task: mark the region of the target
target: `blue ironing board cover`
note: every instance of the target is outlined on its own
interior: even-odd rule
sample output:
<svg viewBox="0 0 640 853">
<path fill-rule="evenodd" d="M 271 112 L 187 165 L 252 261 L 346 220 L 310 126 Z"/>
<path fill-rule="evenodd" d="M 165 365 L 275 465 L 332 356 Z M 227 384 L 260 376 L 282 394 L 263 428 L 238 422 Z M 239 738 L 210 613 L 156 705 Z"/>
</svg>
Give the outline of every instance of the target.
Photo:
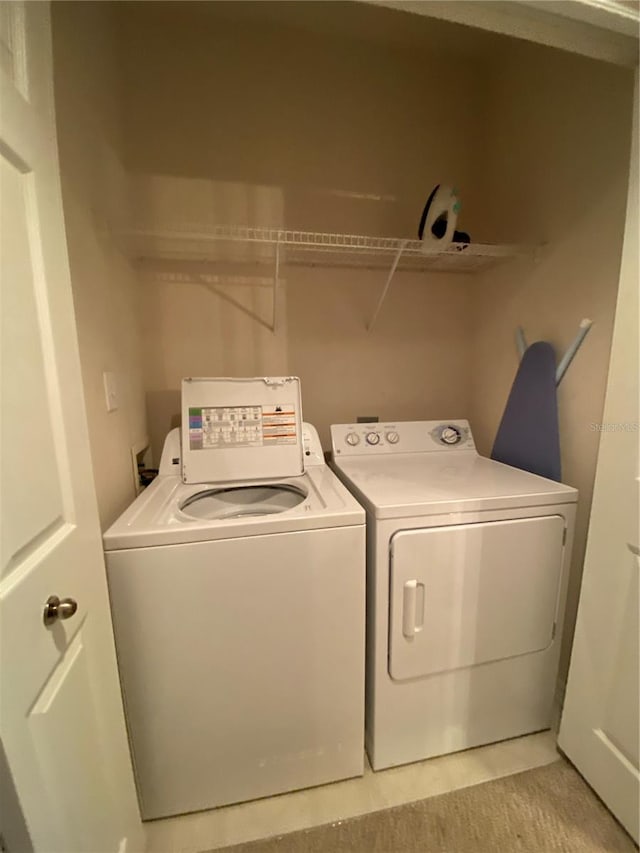
<svg viewBox="0 0 640 853">
<path fill-rule="evenodd" d="M 557 400 L 555 376 L 556 366 L 555 352 L 549 343 L 541 341 L 528 346 L 520 363 L 494 443 L 491 459 L 561 482 L 561 467 Z"/>
</svg>

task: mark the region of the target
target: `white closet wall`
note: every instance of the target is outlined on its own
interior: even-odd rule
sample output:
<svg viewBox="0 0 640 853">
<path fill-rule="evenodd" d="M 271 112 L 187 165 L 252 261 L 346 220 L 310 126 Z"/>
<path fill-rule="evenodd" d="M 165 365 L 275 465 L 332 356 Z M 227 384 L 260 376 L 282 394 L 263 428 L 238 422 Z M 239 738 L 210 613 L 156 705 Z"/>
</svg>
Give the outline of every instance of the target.
<svg viewBox="0 0 640 853">
<path fill-rule="evenodd" d="M 146 3 L 54 4 L 60 145 L 68 235 L 96 481 L 103 522 L 108 523 L 132 497 L 131 447 L 145 435 L 145 405 L 156 461 L 166 431 L 178 422 L 180 379 L 186 375 L 249 375 L 293 373 L 302 378 L 305 417 L 318 426 L 326 443 L 328 425 L 368 414 L 390 419 L 470 417 L 480 449 L 488 454 L 517 365 L 513 331 L 522 323 L 530 340 L 549 339 L 562 352 L 585 316 L 595 323 L 559 390 L 564 479 L 581 490 L 563 661 L 568 659 L 591 497 L 606 376 L 620 260 L 629 148 L 631 73 L 613 65 L 451 24 L 360 4 Z M 206 283 L 187 283 L 152 263 L 133 275 L 122 249 L 121 207 L 136 225 L 156 229 L 196 229 L 226 223 L 413 238 L 426 196 L 437 181 L 453 181 L 464 200 L 459 223 L 476 241 L 546 243 L 538 263 L 516 262 L 477 276 L 399 273 L 372 333 L 365 330 L 386 277 L 384 269 L 286 266 L 281 270 L 278 329 L 270 332 L 272 269 L 239 262 L 202 270 L 217 275 L 215 294 Z M 117 370 L 124 392 L 119 412 L 105 413 L 101 371 Z M 113 40 L 99 22 L 113 11 L 117 25 Z M 122 187 L 123 166 L 131 185 L 127 203 L 112 188 Z M 245 248 L 236 260 L 256 260 Z"/>
<path fill-rule="evenodd" d="M 439 24 L 425 52 L 422 36 L 401 47 L 388 43 L 378 21 L 396 20 L 394 12 L 362 6 L 354 10 L 379 28 L 372 34 L 352 32 L 351 8 L 332 3 L 333 32 L 316 32 L 271 21 L 226 21 L 216 4 L 159 4 L 150 15 L 145 5 L 120 4 L 119 13 L 126 110 L 127 166 L 134 179 L 134 219 L 156 230 L 229 223 L 416 238 L 420 212 L 435 182 L 454 181 L 464 201 L 460 224 L 472 231 L 480 219 L 475 202 L 474 142 L 479 120 L 484 48 L 461 53 L 447 25 Z M 156 451 L 178 410 L 178 384 L 183 375 L 239 375 L 286 372 L 301 376 L 305 417 L 316 424 L 327 447 L 329 423 L 371 414 L 390 419 L 462 416 L 467 407 L 469 374 L 467 278 L 399 274 L 373 333 L 365 330 L 386 277 L 386 270 L 284 267 L 281 323 L 276 335 L 203 286 L 159 281 L 151 272 L 141 276 L 146 380 L 151 431 Z M 262 317 L 269 317 L 271 295 L 268 288 L 229 287 L 225 292 Z M 429 22 L 418 20 L 423 32 L 430 33 Z"/>
<path fill-rule="evenodd" d="M 146 430 L 145 398 L 142 373 L 136 273 L 118 247 L 115 232 L 121 227 L 127 204 L 127 183 L 122 161 L 121 101 L 119 88 L 112 9 L 109 3 L 57 2 L 52 4 L 55 92 L 58 140 L 66 230 L 94 476 L 102 528 L 109 526 L 135 496 L 131 447 L 145 440 Z M 117 411 L 106 412 L 103 371 L 114 373 L 119 397 Z"/>
<path fill-rule="evenodd" d="M 489 454 L 518 363 L 514 337 L 516 325 L 523 324 L 528 342 L 550 340 L 560 357 L 573 338 L 583 316 L 595 322 L 559 388 L 559 406 L 563 479 L 580 490 L 561 668 L 562 679 L 566 676 L 575 619 L 599 440 L 596 424 L 601 422 L 621 257 L 630 152 L 633 72 L 612 65 L 523 42 L 514 42 L 492 77 L 487 92 L 482 151 L 488 228 L 501 241 L 531 240 L 534 234 L 546 245 L 534 267 L 511 265 L 482 276 L 472 292 L 473 339 L 470 365 L 472 381 L 469 415 L 480 450 Z"/>
</svg>

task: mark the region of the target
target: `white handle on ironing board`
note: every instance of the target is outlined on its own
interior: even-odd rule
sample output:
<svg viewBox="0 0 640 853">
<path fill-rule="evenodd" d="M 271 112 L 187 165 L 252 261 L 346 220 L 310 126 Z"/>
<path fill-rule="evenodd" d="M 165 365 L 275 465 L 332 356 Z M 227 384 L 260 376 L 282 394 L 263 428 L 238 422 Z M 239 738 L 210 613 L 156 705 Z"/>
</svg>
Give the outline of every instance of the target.
<svg viewBox="0 0 640 853">
<path fill-rule="evenodd" d="M 578 333 L 560 361 L 557 366 L 555 376 L 555 383 L 557 387 L 563 378 L 570 364 L 594 322 L 588 318 L 584 318 L 580 323 Z M 516 343 L 519 357 L 521 360 L 528 346 L 523 329 L 520 325 L 516 330 Z"/>
<path fill-rule="evenodd" d="M 584 318 L 580 324 L 578 333 L 568 348 L 557 366 L 555 378 L 556 386 L 559 385 L 567 370 L 570 364 L 590 329 L 593 321 L 588 318 Z"/>
</svg>

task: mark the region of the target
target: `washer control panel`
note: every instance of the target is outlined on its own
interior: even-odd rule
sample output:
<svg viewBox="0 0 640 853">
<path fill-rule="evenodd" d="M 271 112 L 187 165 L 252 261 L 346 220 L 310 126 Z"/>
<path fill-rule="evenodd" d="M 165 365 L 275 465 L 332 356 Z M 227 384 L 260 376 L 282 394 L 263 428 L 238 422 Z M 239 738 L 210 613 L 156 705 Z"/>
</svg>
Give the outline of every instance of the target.
<svg viewBox="0 0 640 853">
<path fill-rule="evenodd" d="M 420 421 L 385 423 L 375 423 L 339 424 L 331 426 L 332 452 L 334 456 L 365 455 L 392 453 L 475 451 L 475 446 L 468 421 L 458 419 L 447 421 Z"/>
</svg>

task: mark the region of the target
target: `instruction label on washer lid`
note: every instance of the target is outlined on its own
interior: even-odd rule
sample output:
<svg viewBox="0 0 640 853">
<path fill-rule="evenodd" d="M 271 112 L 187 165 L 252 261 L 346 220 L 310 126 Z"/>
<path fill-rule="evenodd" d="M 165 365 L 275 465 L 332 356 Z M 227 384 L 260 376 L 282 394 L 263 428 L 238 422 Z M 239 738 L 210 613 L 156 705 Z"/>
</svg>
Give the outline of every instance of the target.
<svg viewBox="0 0 640 853">
<path fill-rule="evenodd" d="M 296 420 L 295 411 L 290 405 L 280 406 L 266 406 L 262 407 L 262 431 L 264 444 L 296 444 Z"/>
<path fill-rule="evenodd" d="M 290 405 L 279 406 L 199 407 L 189 407 L 189 446 L 191 450 L 269 446 L 296 443 L 296 423 L 295 412 Z"/>
</svg>

